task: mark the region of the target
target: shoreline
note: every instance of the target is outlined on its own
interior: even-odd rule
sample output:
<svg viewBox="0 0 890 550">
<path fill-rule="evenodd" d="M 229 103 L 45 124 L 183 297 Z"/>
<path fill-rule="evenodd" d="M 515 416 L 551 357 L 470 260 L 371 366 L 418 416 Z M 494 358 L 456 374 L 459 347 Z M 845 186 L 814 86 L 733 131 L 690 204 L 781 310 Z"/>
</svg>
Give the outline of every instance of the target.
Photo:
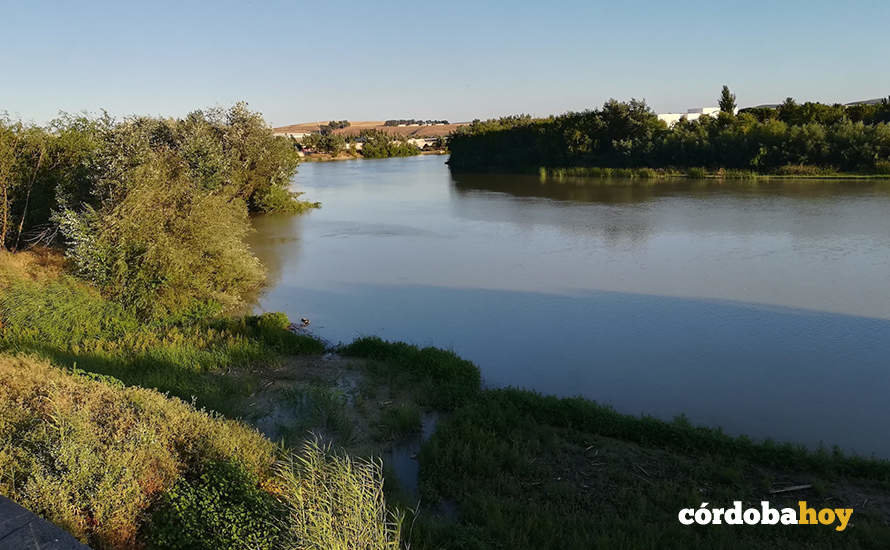
<svg viewBox="0 0 890 550">
<path fill-rule="evenodd" d="M 415 156 L 445 156 L 449 153 L 445 151 L 422 151 L 416 155 L 386 157 L 382 159 L 376 158 L 367 159 L 360 154 L 353 154 L 343 153 L 335 156 L 324 153 L 319 153 L 308 155 L 301 156 L 301 162 L 331 162 L 349 160 L 384 160 L 388 158 L 407 158 Z"/>
<path fill-rule="evenodd" d="M 722 168 L 714 170 L 693 167 L 684 169 L 672 168 L 649 168 L 569 167 L 544 167 L 513 170 L 508 168 L 500 169 L 498 167 L 456 168 L 449 162 L 449 167 L 453 172 L 462 174 L 485 173 L 497 173 L 523 175 L 537 174 L 542 181 L 571 179 L 578 180 L 597 180 L 627 179 L 640 180 L 640 184 L 648 180 L 661 181 L 674 179 L 734 181 L 757 180 L 890 180 L 890 174 L 847 172 L 830 172 L 804 167 L 798 171 L 794 171 L 799 167 L 791 167 L 785 172 L 759 172 Z"/>
</svg>

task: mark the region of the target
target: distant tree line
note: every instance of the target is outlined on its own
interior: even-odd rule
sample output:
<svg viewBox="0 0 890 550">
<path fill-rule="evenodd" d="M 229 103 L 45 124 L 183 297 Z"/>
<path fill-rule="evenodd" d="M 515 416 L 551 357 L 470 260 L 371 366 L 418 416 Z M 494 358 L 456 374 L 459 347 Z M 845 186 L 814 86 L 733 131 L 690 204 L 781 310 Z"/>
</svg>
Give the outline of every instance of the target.
<svg viewBox="0 0 890 550">
<path fill-rule="evenodd" d="M 406 119 L 394 119 L 385 121 L 384 126 L 416 125 L 423 125 L 446 124 L 450 123 L 446 120 L 428 120 Z"/>
<path fill-rule="evenodd" d="M 15 250 L 37 243 L 61 245 L 79 274 L 97 286 L 107 296 L 148 316 L 186 315 L 190 312 L 220 310 L 238 305 L 242 295 L 262 282 L 263 268 L 246 245 L 250 212 L 297 211 L 307 206 L 288 187 L 300 159 L 288 139 L 274 136 L 260 115 L 239 104 L 230 109 L 198 110 L 181 119 L 134 117 L 118 121 L 106 115 L 96 117 L 64 115 L 43 128 L 0 117 L 0 249 Z"/>
<path fill-rule="evenodd" d="M 484 121 L 476 121 L 453 132 L 449 140 L 450 164 L 453 169 L 528 169 L 565 166 L 634 167 L 697 167 L 739 169 L 767 172 L 791 165 L 799 165 L 846 171 L 890 173 L 890 98 L 877 104 L 848 106 L 811 103 L 798 104 L 790 99 L 775 109 L 747 109 L 734 116 L 735 98 L 727 88 L 721 96 L 721 112 L 715 117 L 703 116 L 693 121 L 682 119 L 670 128 L 642 101 L 608 101 L 599 109 L 568 113 L 543 119 L 522 115 Z"/>
<path fill-rule="evenodd" d="M 367 158 L 384 158 L 416 155 L 420 153 L 420 149 L 414 145 L 398 139 L 390 133 L 381 130 L 367 129 L 362 131 L 356 136 L 345 136 L 338 134 L 329 134 L 313 133 L 303 137 L 298 142 L 298 146 L 301 150 L 311 153 L 321 153 L 336 156 L 348 151 L 357 144 L 361 142 L 361 148 L 354 148 L 355 152 Z"/>
<path fill-rule="evenodd" d="M 352 124 L 347 120 L 342 120 L 338 121 L 331 121 L 326 125 L 321 126 L 319 131 L 322 135 L 326 135 L 331 134 L 335 130 L 349 127 Z"/>
</svg>

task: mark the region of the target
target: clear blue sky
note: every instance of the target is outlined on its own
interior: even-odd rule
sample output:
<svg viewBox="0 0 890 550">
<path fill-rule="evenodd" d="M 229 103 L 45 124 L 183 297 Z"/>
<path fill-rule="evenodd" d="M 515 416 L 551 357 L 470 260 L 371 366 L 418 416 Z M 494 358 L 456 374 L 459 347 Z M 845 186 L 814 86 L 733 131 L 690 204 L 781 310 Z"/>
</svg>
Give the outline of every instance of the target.
<svg viewBox="0 0 890 550">
<path fill-rule="evenodd" d="M 384 0 L 198 2 L 189 0 L 132 2 L 0 0 L 0 111 L 41 123 L 59 112 L 106 109 L 114 115 L 139 114 L 181 115 L 195 108 L 245 100 L 275 125 L 325 119 L 446 118 L 453 121 L 523 112 L 542 115 L 597 106 L 609 98 L 644 98 L 658 112 L 715 104 L 722 83 L 729 84 L 743 106 L 780 101 L 786 97 L 843 102 L 890 95 L 890 2 L 813 0 L 676 2 L 656 1 L 446 1 L 388 2 Z"/>
</svg>

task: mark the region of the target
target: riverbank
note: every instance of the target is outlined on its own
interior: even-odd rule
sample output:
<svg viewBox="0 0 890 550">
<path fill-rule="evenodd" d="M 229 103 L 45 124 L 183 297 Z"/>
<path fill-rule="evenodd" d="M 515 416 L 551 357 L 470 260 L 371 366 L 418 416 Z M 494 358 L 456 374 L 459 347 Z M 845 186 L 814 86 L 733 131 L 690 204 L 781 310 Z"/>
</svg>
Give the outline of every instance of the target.
<svg viewBox="0 0 890 550">
<path fill-rule="evenodd" d="M 315 153 L 305 154 L 301 157 L 303 162 L 328 162 L 348 160 L 366 159 L 359 153 L 346 152 L 335 155 L 324 153 Z M 438 151 L 420 151 L 417 156 L 435 156 L 448 155 L 447 151 L 442 150 Z M 394 157 L 385 157 L 388 158 L 396 158 Z M 377 159 L 369 159 L 373 161 Z"/>
<path fill-rule="evenodd" d="M 63 400 L 65 386 L 134 403 L 152 401 L 153 411 L 169 410 L 191 419 L 185 404 L 167 404 L 159 393 L 144 394 L 137 386 L 156 388 L 252 425 L 266 436 L 238 426 L 237 436 L 253 442 L 252 474 L 273 481 L 267 466 L 273 440 L 286 450 L 298 451 L 311 432 L 355 457 L 383 456 L 387 502 L 406 513 L 404 539 L 414 548 L 722 547 L 726 548 L 883 547 L 890 542 L 890 462 L 850 456 L 833 449 L 819 451 L 725 435 L 718 430 L 694 426 L 682 419 L 672 422 L 620 414 L 586 399 L 559 399 L 516 389 L 482 389 L 478 367 L 448 351 L 365 337 L 328 351 L 309 335 L 287 332 L 288 321 L 281 313 L 216 321 L 208 325 L 153 327 L 133 323 L 84 284 L 64 275 L 62 258 L 53 252 L 5 254 L 0 260 L 2 338 L 0 349 L 6 355 L 34 354 L 51 363 L 10 362 L 33 380 L 57 379 L 54 402 Z M 853 508 L 853 518 L 843 533 L 822 525 L 805 529 L 735 526 L 683 527 L 677 520 L 678 511 L 707 502 L 725 508 L 737 500 L 753 503 L 768 499 L 775 508 L 806 500 L 811 507 Z M 419 483 L 419 494 L 394 466 L 393 452 L 406 447 L 418 449 Z M 129 498 L 140 497 L 139 510 L 169 494 L 176 478 L 171 476 L 154 492 L 116 494 L 111 511 L 133 505 Z M 11 496 L 21 498 L 37 487 L 27 471 L 21 471 Z M 97 468 L 122 458 L 99 446 L 91 451 Z M 439 417 L 434 432 L 421 446 L 422 420 L 432 413 Z M 81 442 L 102 416 L 78 416 Z M 18 460 L 37 460 L 26 447 L 16 445 Z M 143 406 L 132 410 L 135 420 L 153 422 Z M 91 410 L 99 415 L 104 399 L 90 398 Z M 146 528 L 129 519 L 130 538 Z M 156 451 L 137 445 L 134 449 L 150 460 Z M 74 499 L 68 505 L 87 514 L 82 502 Z M 1 432 L 9 450 L 11 432 Z M 198 462 L 207 465 L 212 453 Z"/>
<path fill-rule="evenodd" d="M 541 167 L 536 171 L 542 181 L 572 178 L 602 179 L 611 182 L 613 178 L 623 180 L 638 180 L 642 182 L 649 180 L 660 180 L 676 178 L 723 180 L 787 180 L 791 179 L 822 180 L 842 179 L 847 180 L 886 180 L 890 179 L 890 174 L 843 172 L 807 166 L 788 166 L 775 171 L 767 172 L 758 172 L 745 170 L 693 168 L 682 169 L 670 168 L 623 168 L 577 167 L 559 168 Z"/>
</svg>

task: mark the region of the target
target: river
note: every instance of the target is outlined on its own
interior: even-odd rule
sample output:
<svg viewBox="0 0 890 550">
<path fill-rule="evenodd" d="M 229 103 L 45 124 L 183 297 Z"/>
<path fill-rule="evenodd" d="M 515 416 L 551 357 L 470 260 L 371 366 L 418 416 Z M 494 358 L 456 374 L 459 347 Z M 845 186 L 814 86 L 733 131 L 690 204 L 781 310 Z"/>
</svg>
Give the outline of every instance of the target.
<svg viewBox="0 0 890 550">
<path fill-rule="evenodd" d="M 269 284 L 254 306 L 259 311 L 284 311 L 293 319 L 309 317 L 314 333 L 337 343 L 365 334 L 448 348 L 477 363 L 488 386 L 516 386 L 563 396 L 581 395 L 625 412 L 669 419 L 682 413 L 695 423 L 720 427 L 730 433 L 831 447 L 835 445 L 860 454 L 890 457 L 890 191 L 890 182 L 785 180 L 780 183 L 723 183 L 685 181 L 642 186 L 614 180 L 612 185 L 576 180 L 541 182 L 538 177 L 499 174 L 451 175 L 443 156 L 303 164 L 293 183 L 308 199 L 322 201 L 322 208 L 298 217 L 269 215 L 256 218 L 250 244 L 269 269 Z"/>
</svg>

